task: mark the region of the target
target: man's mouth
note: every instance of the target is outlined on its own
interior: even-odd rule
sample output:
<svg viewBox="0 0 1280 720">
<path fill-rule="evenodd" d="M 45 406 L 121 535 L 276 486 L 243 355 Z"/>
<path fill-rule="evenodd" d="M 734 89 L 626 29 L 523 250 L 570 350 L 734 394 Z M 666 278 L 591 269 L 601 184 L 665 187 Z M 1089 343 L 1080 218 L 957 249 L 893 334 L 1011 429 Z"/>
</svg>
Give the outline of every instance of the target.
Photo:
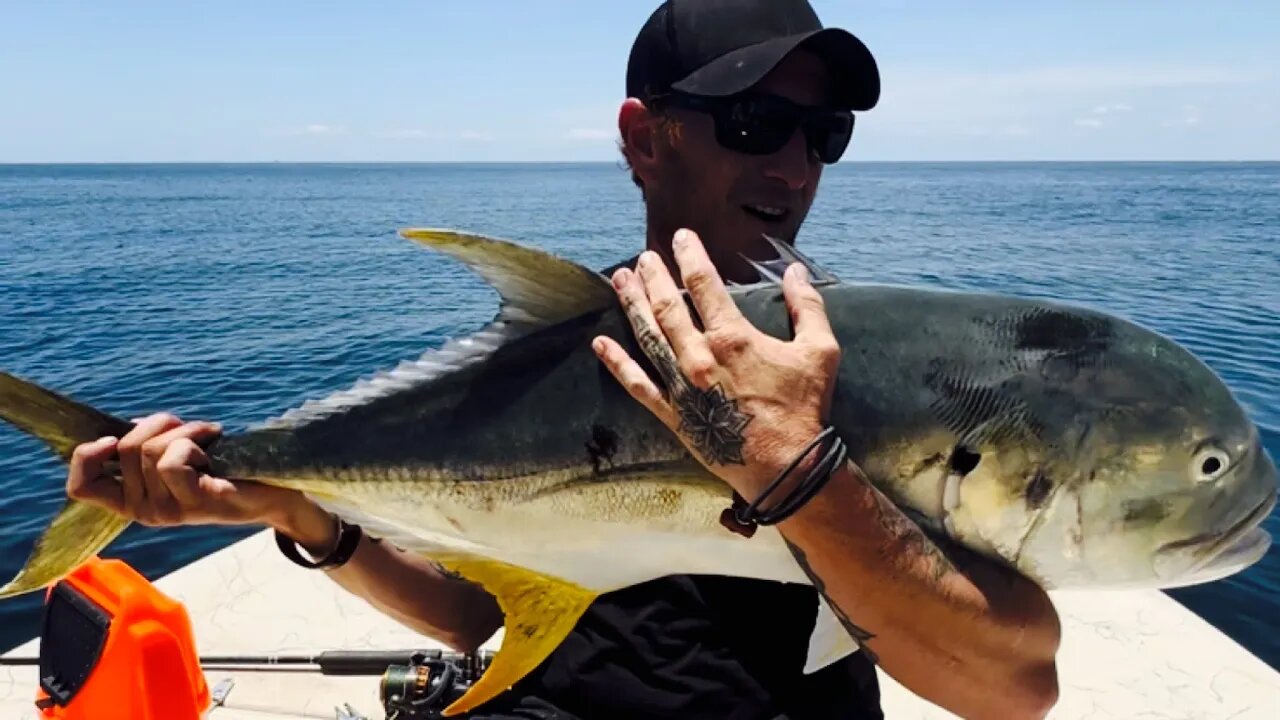
<svg viewBox="0 0 1280 720">
<path fill-rule="evenodd" d="M 790 212 L 787 208 L 760 204 L 748 204 L 743 206 L 744 210 L 749 214 L 763 221 L 771 223 L 781 222 L 786 219 Z"/>
</svg>

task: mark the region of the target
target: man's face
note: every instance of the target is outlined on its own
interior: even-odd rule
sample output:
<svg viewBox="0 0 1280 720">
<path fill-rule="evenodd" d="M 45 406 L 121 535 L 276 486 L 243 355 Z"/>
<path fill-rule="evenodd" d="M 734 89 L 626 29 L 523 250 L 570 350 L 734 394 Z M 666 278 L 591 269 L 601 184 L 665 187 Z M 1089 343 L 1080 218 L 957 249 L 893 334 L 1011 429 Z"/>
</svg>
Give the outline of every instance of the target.
<svg viewBox="0 0 1280 720">
<path fill-rule="evenodd" d="M 707 114 L 674 107 L 668 111 L 671 122 L 666 131 L 656 130 L 654 171 L 645 188 L 651 220 L 660 229 L 687 227 L 697 232 L 724 278 L 748 283 L 758 276 L 739 254 L 756 259 L 770 259 L 776 255 L 761 235 L 765 234 L 792 243 L 812 203 L 823 167 L 808 149 L 803 133 L 798 129 L 783 148 L 770 155 L 751 155 L 727 149 L 717 143 L 713 119 Z M 827 98 L 828 72 L 818 57 L 801 51 L 793 54 L 753 88 L 759 92 L 778 95 L 803 105 L 822 105 Z"/>
</svg>

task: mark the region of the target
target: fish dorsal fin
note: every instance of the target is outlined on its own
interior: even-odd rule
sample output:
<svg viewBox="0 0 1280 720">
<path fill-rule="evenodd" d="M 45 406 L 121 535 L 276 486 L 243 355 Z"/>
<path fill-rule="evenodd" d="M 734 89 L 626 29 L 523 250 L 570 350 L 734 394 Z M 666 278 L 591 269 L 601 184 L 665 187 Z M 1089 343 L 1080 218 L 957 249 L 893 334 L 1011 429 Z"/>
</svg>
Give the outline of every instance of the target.
<svg viewBox="0 0 1280 720">
<path fill-rule="evenodd" d="M 493 238 L 442 229 L 411 228 L 399 231 L 401 236 L 451 256 L 465 264 L 492 286 L 502 298 L 502 308 L 497 318 L 501 321 L 538 326 L 555 324 L 602 308 L 616 301 L 616 296 L 608 281 L 601 275 L 583 266 L 540 250 Z"/>
<path fill-rule="evenodd" d="M 411 228 L 400 231 L 400 235 L 457 259 L 478 274 L 498 292 L 502 305 L 496 317 L 477 332 L 448 342 L 414 360 L 403 361 L 396 367 L 359 380 L 350 388 L 310 401 L 250 428 L 255 430 L 293 427 L 323 419 L 394 394 L 425 385 L 461 367 L 483 361 L 504 344 L 542 328 L 608 307 L 618 300 L 608 280 L 591 270 L 543 251 L 502 240 L 448 230 Z"/>
<path fill-rule="evenodd" d="M 744 259 L 756 269 L 762 282 L 780 283 L 787 267 L 793 263 L 801 263 L 809 272 L 811 282 L 816 284 L 835 283 L 840 282 L 836 276 L 802 253 L 792 245 L 765 234 L 761 236 L 773 246 L 778 255 L 777 259 L 765 260 L 754 260 L 743 255 Z"/>
</svg>

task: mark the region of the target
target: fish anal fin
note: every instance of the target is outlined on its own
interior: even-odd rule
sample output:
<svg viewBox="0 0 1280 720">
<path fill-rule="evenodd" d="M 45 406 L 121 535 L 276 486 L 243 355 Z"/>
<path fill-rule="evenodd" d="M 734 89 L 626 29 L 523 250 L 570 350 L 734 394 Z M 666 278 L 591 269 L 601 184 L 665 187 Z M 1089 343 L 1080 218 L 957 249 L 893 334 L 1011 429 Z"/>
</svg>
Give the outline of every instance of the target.
<svg viewBox="0 0 1280 720">
<path fill-rule="evenodd" d="M 69 499 L 37 542 L 24 566 L 9 583 L 0 588 L 0 599 L 41 589 L 61 579 L 107 547 L 130 523 L 128 519 L 100 506 Z"/>
<path fill-rule="evenodd" d="M 480 585 L 496 598 L 505 616 L 502 644 L 485 673 L 460 697 L 443 711 L 446 716 L 471 711 L 505 691 L 538 666 L 565 638 L 599 593 L 570 582 L 497 561 L 471 558 L 435 558 L 442 567 Z"/>
</svg>

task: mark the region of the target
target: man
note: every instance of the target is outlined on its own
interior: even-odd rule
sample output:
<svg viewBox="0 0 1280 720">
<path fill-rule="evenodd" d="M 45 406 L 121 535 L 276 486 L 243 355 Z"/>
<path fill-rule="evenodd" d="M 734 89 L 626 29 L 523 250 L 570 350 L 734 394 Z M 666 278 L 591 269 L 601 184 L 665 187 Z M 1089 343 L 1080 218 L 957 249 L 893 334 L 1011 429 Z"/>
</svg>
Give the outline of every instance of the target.
<svg viewBox="0 0 1280 720">
<path fill-rule="evenodd" d="M 602 361 L 635 397 L 683 438 L 693 454 L 749 501 L 757 498 L 794 458 L 799 464 L 761 506 L 765 513 L 812 476 L 822 487 L 778 526 L 814 587 L 715 577 L 669 576 L 599 598 L 553 655 L 511 690 L 475 712 L 473 718 L 734 718 L 880 718 L 874 662 L 918 694 L 964 717 L 1042 717 L 1056 699 L 1057 618 L 1045 594 L 1028 581 L 953 550 L 949 559 L 847 463 L 820 477 L 805 450 L 822 429 L 839 356 L 820 299 L 797 266 L 789 269 L 782 286 L 796 326 L 796 339 L 784 343 L 755 331 L 729 302 L 722 280 L 752 281 L 756 273 L 740 256 L 771 257 L 764 233 L 792 243 L 814 197 L 823 166 L 840 158 L 852 130 L 851 110 L 871 109 L 880 93 L 876 64 L 862 43 L 841 30 L 824 30 L 804 0 L 671 0 L 653 13 L 633 45 L 619 126 L 626 158 L 647 205 L 647 251 L 609 273 L 641 343 L 673 393 L 657 385 L 617 344 L 602 338 L 594 345 Z M 341 585 L 411 627 L 460 649 L 474 649 L 501 626 L 501 613 L 487 593 L 389 545 L 365 539 L 344 548 L 333 518 L 294 492 L 202 476 L 200 444 L 217 436 L 217 426 L 160 415 L 144 419 L 124 439 L 84 445 L 75 454 L 67 482 L 70 495 L 94 501 L 102 462 L 119 453 L 129 511 L 145 524 L 266 523 L 316 557 L 343 556 L 325 571 Z M 820 591 L 862 649 L 811 675 L 802 673 Z M 740 420 L 717 430 L 737 433 L 740 453 L 717 453 L 678 413 L 685 397 L 714 387 L 724 392 L 724 417 Z M 679 299 L 678 286 L 687 287 L 696 315 Z"/>
</svg>

